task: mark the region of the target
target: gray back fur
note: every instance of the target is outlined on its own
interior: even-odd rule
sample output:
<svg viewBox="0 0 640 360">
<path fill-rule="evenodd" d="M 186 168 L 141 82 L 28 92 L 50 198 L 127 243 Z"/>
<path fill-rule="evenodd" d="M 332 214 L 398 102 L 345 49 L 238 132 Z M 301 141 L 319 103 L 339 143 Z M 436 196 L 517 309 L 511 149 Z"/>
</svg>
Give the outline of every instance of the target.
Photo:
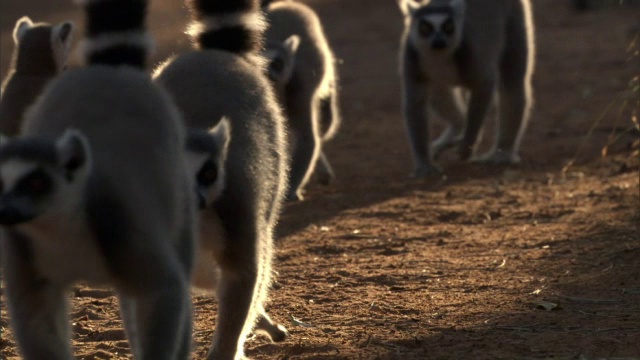
<svg viewBox="0 0 640 360">
<path fill-rule="evenodd" d="M 201 217 L 201 247 L 198 255 L 211 256 L 218 271 L 211 271 L 209 285 L 217 288 L 219 302 L 217 326 L 208 357 L 210 359 L 236 359 L 242 357 L 244 341 L 258 323 L 257 330 L 265 330 L 273 340 L 282 340 L 286 334 L 284 328 L 272 323 L 263 308 L 271 284 L 274 228 L 279 218 L 287 184 L 288 165 L 287 142 L 283 118 L 270 84 L 263 73 L 264 60 L 258 52 L 262 41 L 263 21 L 258 0 L 235 0 L 227 2 L 194 1 L 192 8 L 198 21 L 192 34 L 197 50 L 184 53 L 168 60 L 155 71 L 155 79 L 171 93 L 182 113 L 188 126 L 208 129 L 216 125 L 223 116 L 228 119 L 233 131 L 229 145 L 225 166 L 226 188 L 211 208 L 203 210 Z M 234 36 L 218 37 L 216 32 L 229 30 Z M 199 265 L 196 278 L 201 274 Z"/>
<path fill-rule="evenodd" d="M 299 36 L 299 46 L 295 52 L 293 70 L 286 84 L 277 84 L 278 95 L 285 112 L 292 137 L 292 165 L 288 200 L 302 199 L 303 188 L 318 165 L 320 182 L 327 183 L 334 177 L 332 168 L 322 150 L 322 143 L 334 137 L 341 123 L 338 101 L 337 79 L 334 56 L 328 43 L 320 20 L 317 15 L 310 7 L 296 2 L 283 1 L 270 4 L 265 10 L 269 25 L 266 34 L 268 51 L 270 44 L 281 44 L 292 35 Z"/>
<path fill-rule="evenodd" d="M 286 1 L 273 3 L 265 9 L 269 26 L 266 32 L 267 49 L 270 43 L 281 43 L 292 35 L 297 35 L 301 40 L 295 56 L 295 67 L 291 78 L 285 89 L 286 94 L 278 94 L 284 98 L 281 100 L 286 112 L 291 104 L 301 100 L 311 104 L 321 102 L 324 98 L 337 97 L 337 75 L 334 56 L 325 34 L 320 20 L 315 12 L 307 6 L 301 3 Z M 334 137 L 340 125 L 340 115 L 336 100 L 331 103 L 332 108 L 329 118 L 325 118 L 320 114 L 321 136 L 325 141 Z M 301 119 L 293 119 L 289 116 L 289 122 Z"/>
</svg>

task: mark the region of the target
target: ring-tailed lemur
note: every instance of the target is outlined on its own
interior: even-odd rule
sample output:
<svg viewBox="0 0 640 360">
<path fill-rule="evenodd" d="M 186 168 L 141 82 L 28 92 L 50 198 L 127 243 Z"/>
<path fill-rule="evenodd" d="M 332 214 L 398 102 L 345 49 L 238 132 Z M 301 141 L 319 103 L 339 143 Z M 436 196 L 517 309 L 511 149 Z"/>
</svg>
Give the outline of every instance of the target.
<svg viewBox="0 0 640 360">
<path fill-rule="evenodd" d="M 76 281 L 115 285 L 132 353 L 136 359 L 189 359 L 191 343 L 191 318 L 190 283 L 196 240 L 196 204 L 193 176 L 189 175 L 185 152 L 186 133 L 180 113 L 167 93 L 154 83 L 144 70 L 151 39 L 145 30 L 146 0 L 88 0 L 83 3 L 87 19 L 84 51 L 87 67 L 66 71 L 53 80 L 26 115 L 20 137 L 0 147 L 0 177 L 2 184 L 0 219 L 6 236 L 1 239 L 8 308 L 12 327 L 20 350 L 24 359 L 71 359 L 67 288 Z"/>
<path fill-rule="evenodd" d="M 420 177 L 441 172 L 440 168 L 433 162 L 432 157 L 451 145 L 459 144 L 459 153 L 462 159 L 469 159 L 473 155 L 478 136 L 496 93 L 499 93 L 499 120 L 494 147 L 490 152 L 473 160 L 496 163 L 517 163 L 520 159 L 518 151 L 529 117 L 532 100 L 531 80 L 534 64 L 534 30 L 529 0 L 433 0 L 422 2 L 411 0 L 397 0 L 405 17 L 405 30 L 402 38 L 401 61 L 401 74 L 403 85 L 403 111 L 415 163 L 414 175 Z M 429 125 L 426 109 L 429 104 L 450 124 L 443 134 L 429 146 Z M 456 91 L 460 86 L 468 91 L 470 96 L 466 116 L 459 106 L 460 100 Z"/>
<path fill-rule="evenodd" d="M 200 128 L 189 128 L 188 131 L 186 147 L 187 147 L 189 167 L 189 174 L 195 179 L 196 193 L 200 209 L 205 209 L 212 205 L 215 200 L 217 200 L 226 186 L 225 173 L 224 167 L 226 160 L 231 133 L 229 121 L 223 118 L 216 126 L 209 130 L 205 130 Z"/>
<path fill-rule="evenodd" d="M 312 9 L 301 3 L 286 1 L 280 1 L 272 4 L 264 9 L 269 25 L 266 35 L 267 44 L 265 54 L 269 62 L 268 73 L 275 86 L 277 95 L 284 109 L 288 121 L 292 142 L 292 161 L 288 200 L 302 199 L 302 190 L 318 164 L 318 176 L 322 183 L 328 183 L 335 177 L 331 166 L 322 149 L 322 145 L 336 134 L 340 121 L 337 97 L 337 81 L 333 55 L 325 35 L 319 18 Z"/>
<path fill-rule="evenodd" d="M 223 119 L 212 129 L 208 131 L 201 129 L 189 128 L 187 144 L 191 173 L 196 179 L 196 192 L 201 210 L 208 209 L 220 196 L 226 187 L 225 172 L 225 166 L 230 136 L 230 127 L 228 119 Z M 208 291 L 216 288 L 219 281 L 219 268 L 214 256 L 216 250 L 223 251 L 217 246 L 222 246 L 224 235 L 216 236 L 216 232 L 221 232 L 219 216 L 211 216 L 210 209 L 202 213 L 202 218 L 206 220 L 201 222 L 202 234 L 209 234 L 200 238 L 201 243 L 196 254 L 197 259 L 192 282 L 197 289 Z M 287 336 L 287 332 L 274 323 L 265 315 L 260 313 L 255 330 L 264 332 L 275 341 L 281 341 Z"/>
<path fill-rule="evenodd" d="M 0 132 L 5 135 L 12 136 L 17 135 L 20 128 L 25 111 L 35 100 L 40 94 L 48 82 L 63 70 L 66 66 L 70 51 L 72 38 L 73 26 L 72 22 L 64 22 L 54 25 L 43 23 L 34 23 L 26 16 L 18 20 L 13 31 L 13 37 L 15 44 L 11 65 L 2 85 L 0 104 Z"/>
<path fill-rule="evenodd" d="M 171 58 L 156 70 L 156 80 L 172 94 L 190 127 L 211 128 L 224 116 L 228 118 L 233 130 L 228 150 L 225 172 L 227 186 L 213 206 L 200 212 L 201 244 L 210 247 L 219 269 L 219 280 L 215 286 L 219 303 L 217 324 L 208 359 L 236 359 L 242 357 L 246 337 L 258 322 L 257 330 L 266 331 L 273 341 L 283 340 L 287 333 L 284 328 L 270 321 L 263 307 L 271 283 L 274 228 L 279 217 L 287 186 L 288 167 L 287 142 L 283 118 L 271 85 L 264 74 L 265 61 L 260 54 L 265 24 L 258 0 L 191 0 L 189 4 L 195 19 L 190 31 L 196 49 Z"/>
</svg>

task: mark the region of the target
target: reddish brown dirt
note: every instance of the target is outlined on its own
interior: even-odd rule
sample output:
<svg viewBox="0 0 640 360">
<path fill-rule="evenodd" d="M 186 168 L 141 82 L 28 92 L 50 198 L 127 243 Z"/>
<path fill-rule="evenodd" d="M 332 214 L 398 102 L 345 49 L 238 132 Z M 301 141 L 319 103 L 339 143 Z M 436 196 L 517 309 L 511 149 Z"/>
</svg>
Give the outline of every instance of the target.
<svg viewBox="0 0 640 360">
<path fill-rule="evenodd" d="M 631 110 L 638 110 L 638 100 L 628 92 L 629 79 L 638 75 L 638 58 L 632 59 L 627 51 L 638 25 L 639 7 L 615 7 L 578 15 L 567 9 L 567 1 L 535 0 L 538 53 L 535 80 L 536 108 L 523 144 L 523 165 L 512 168 L 490 168 L 462 163 L 447 153 L 440 161 L 447 171 L 447 179 L 427 182 L 408 179 L 411 163 L 400 111 L 396 55 L 402 20 L 393 0 L 308 0 L 319 12 L 340 62 L 344 124 L 340 136 L 326 147 L 339 178 L 331 187 L 310 184 L 305 202 L 287 205 L 278 232 L 276 270 L 278 274 L 269 306 L 270 314 L 289 328 L 292 337 L 282 344 L 271 344 L 259 336 L 247 342 L 247 355 L 257 359 L 640 359 L 640 280 L 638 132 L 622 132 L 632 127 Z M 129 357 L 115 298 L 110 291 L 76 287 L 72 298 L 73 344 L 81 359 L 123 359 Z M 10 31 L 17 17 L 27 13 L 37 20 L 79 19 L 79 10 L 57 2 L 25 0 L 2 4 L 2 74 L 6 71 L 11 44 Z M 155 0 L 151 20 L 159 42 L 158 60 L 188 44 L 181 32 L 186 16 L 178 1 Z M 195 296 L 194 358 L 203 359 L 215 324 L 215 301 L 203 296 Z M 18 358 L 3 304 L 1 355 L 9 360 Z M 538 305 L 544 300 L 559 305 L 549 312 Z M 561 171 L 574 158 L 576 165 Z M 600 151 L 609 145 L 606 158 Z"/>
</svg>

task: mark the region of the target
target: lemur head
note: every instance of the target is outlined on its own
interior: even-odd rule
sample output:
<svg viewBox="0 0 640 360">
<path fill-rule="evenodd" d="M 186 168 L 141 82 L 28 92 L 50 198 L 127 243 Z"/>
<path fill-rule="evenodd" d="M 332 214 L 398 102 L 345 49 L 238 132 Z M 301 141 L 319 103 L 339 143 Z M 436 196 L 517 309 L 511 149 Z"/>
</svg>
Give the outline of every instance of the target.
<svg viewBox="0 0 640 360">
<path fill-rule="evenodd" d="M 225 173 L 224 169 L 230 137 L 230 125 L 227 119 L 223 118 L 216 126 L 208 131 L 195 128 L 189 128 L 187 138 L 187 159 L 190 173 L 195 175 L 195 182 L 198 204 L 201 209 L 209 207 L 221 194 L 226 185 L 225 180 Z"/>
<path fill-rule="evenodd" d="M 296 63 L 296 55 L 300 42 L 300 37 L 297 35 L 292 35 L 281 43 L 271 42 L 267 44 L 266 49 L 264 54 L 268 62 L 267 71 L 268 69 L 268 75 L 274 85 L 277 93 L 280 94 L 284 93 L 284 89 L 289 82 L 293 73 Z"/>
<path fill-rule="evenodd" d="M 27 73 L 57 73 L 66 68 L 70 53 L 74 25 L 70 22 L 63 22 L 59 24 L 52 25 L 45 23 L 33 23 L 30 18 L 25 16 L 21 18 L 17 21 L 13 31 L 13 37 L 16 48 L 14 52 L 16 70 Z"/>
<path fill-rule="evenodd" d="M 81 202 L 84 195 L 84 190 L 91 168 L 91 154 L 88 142 L 84 135 L 78 131 L 70 129 L 55 140 L 41 138 L 29 137 L 8 140 L 4 139 L 0 142 L 0 225 L 15 225 L 30 221 L 46 214 L 52 214 L 58 211 L 64 211 Z"/>
<path fill-rule="evenodd" d="M 401 9 L 405 17 L 405 23 L 409 28 L 409 36 L 414 45 L 422 49 L 429 49 L 433 52 L 449 53 L 457 49 L 461 42 L 464 22 L 465 0 L 428 0 L 424 2 L 419 2 L 415 0 L 398 0 Z"/>
</svg>

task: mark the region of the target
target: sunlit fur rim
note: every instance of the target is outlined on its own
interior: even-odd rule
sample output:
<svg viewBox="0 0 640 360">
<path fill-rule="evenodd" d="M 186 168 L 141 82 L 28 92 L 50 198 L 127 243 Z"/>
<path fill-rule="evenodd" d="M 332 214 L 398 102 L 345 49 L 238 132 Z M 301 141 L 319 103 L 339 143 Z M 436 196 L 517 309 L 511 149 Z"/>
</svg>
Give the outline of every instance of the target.
<svg viewBox="0 0 640 360">
<path fill-rule="evenodd" d="M 267 29 L 267 23 L 262 13 L 258 12 L 246 13 L 248 12 L 238 12 L 234 13 L 215 16 L 206 16 L 201 19 L 190 24 L 186 31 L 187 34 L 192 37 L 196 37 L 200 34 L 210 32 L 229 27 L 234 27 L 241 26 L 245 28 L 249 31 L 261 33 Z"/>
</svg>

